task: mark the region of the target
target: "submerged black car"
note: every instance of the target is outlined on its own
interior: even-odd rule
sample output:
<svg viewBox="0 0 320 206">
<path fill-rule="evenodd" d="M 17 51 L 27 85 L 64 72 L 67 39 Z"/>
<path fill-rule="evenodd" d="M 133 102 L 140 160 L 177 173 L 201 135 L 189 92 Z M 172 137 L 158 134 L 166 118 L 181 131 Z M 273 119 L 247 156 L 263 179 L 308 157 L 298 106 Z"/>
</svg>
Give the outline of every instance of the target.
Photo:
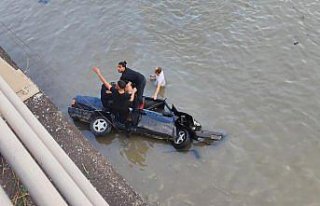
<svg viewBox="0 0 320 206">
<path fill-rule="evenodd" d="M 170 107 L 165 100 L 155 100 L 149 97 L 145 97 L 145 102 L 144 109 L 135 109 L 131 110 L 128 120 L 129 124 L 124 124 L 118 121 L 115 115 L 108 109 L 104 108 L 99 98 L 87 96 L 78 96 L 73 99 L 71 106 L 68 109 L 68 113 L 73 120 L 78 121 L 85 122 L 90 124 L 90 129 L 95 136 L 104 136 L 111 132 L 112 129 L 123 130 L 132 133 L 145 134 L 154 138 L 166 140 L 172 143 L 173 146 L 177 149 L 185 149 L 189 147 L 192 141 L 192 140 L 209 142 L 221 140 L 225 135 L 223 132 L 216 132 L 203 130 L 200 123 L 197 122 L 191 115 L 177 110 L 174 105 Z"/>
</svg>

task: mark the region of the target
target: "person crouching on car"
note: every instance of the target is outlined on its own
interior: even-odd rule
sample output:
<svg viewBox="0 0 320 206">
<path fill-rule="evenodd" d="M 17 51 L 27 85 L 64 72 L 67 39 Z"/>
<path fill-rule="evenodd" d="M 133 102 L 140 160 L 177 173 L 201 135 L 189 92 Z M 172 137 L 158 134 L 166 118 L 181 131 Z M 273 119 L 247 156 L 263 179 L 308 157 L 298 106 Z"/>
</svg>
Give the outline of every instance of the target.
<svg viewBox="0 0 320 206">
<path fill-rule="evenodd" d="M 124 81 L 120 80 L 117 82 L 116 86 L 112 86 L 109 82 L 108 83 L 101 73 L 100 69 L 96 67 L 94 67 L 92 71 L 96 73 L 100 80 L 105 86 L 112 94 L 112 98 L 113 102 L 111 106 L 112 111 L 118 120 L 118 121 L 125 124 L 129 114 L 129 105 L 134 99 L 135 94 L 137 90 L 133 89 L 131 95 L 126 92 L 125 93 L 126 84 Z"/>
<path fill-rule="evenodd" d="M 130 82 L 127 82 L 125 90 L 127 93 L 131 95 L 134 91 L 135 89 L 136 91 L 136 87 L 135 84 L 129 81 Z M 135 93 L 133 101 L 130 103 L 129 107 L 133 108 L 133 109 L 138 107 L 137 93 Z"/>
<path fill-rule="evenodd" d="M 142 74 L 127 67 L 127 62 L 125 61 L 118 63 L 117 70 L 121 75 L 120 79 L 125 81 L 127 82 L 129 81 L 135 84 L 137 89 L 137 101 L 139 105 L 138 107 L 142 109 L 144 104 L 143 99 L 143 95 L 146 84 L 146 79 L 143 74 Z"/>
</svg>

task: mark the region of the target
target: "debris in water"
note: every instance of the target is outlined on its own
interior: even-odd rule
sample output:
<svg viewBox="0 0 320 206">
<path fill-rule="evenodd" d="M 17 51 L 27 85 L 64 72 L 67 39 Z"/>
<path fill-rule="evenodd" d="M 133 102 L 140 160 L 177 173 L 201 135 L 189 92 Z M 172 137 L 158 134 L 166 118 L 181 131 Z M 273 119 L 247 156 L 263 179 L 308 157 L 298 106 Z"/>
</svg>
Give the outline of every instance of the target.
<svg viewBox="0 0 320 206">
<path fill-rule="evenodd" d="M 38 2 L 44 4 L 46 4 L 50 1 L 48 0 L 39 0 Z"/>
<path fill-rule="evenodd" d="M 300 43 L 297 41 L 296 41 L 292 44 L 297 45 Z"/>
</svg>

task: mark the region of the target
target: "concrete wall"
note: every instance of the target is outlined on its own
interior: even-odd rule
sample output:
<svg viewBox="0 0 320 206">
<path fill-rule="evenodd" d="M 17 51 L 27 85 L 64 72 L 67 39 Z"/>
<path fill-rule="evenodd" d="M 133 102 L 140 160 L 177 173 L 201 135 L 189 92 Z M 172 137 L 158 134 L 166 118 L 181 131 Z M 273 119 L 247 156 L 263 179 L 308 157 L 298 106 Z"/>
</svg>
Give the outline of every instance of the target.
<svg viewBox="0 0 320 206">
<path fill-rule="evenodd" d="M 133 205 L 147 205 L 143 200 L 140 195 L 135 192 L 127 183 L 113 168 L 104 156 L 94 149 L 77 128 L 66 118 L 40 89 L 40 92 L 25 101 L 25 103 L 28 107 L 40 121 L 59 144 L 76 164 L 80 170 L 84 173 L 91 182 L 97 189 L 110 205 L 119 206 L 124 205 L 128 206 Z M 5 162 L 6 161 L 0 159 L 0 171 L 4 171 L 0 179 L 0 183 L 12 199 L 16 199 L 18 193 L 27 196 L 24 186 L 20 186 L 20 184 L 18 180 Z M 0 46 L 0 56 L 4 58 L 9 64 L 18 69 L 16 65 Z M 29 197 L 21 200 L 24 201 L 29 205 L 34 205 Z M 11 179 L 15 176 L 14 180 Z"/>
</svg>

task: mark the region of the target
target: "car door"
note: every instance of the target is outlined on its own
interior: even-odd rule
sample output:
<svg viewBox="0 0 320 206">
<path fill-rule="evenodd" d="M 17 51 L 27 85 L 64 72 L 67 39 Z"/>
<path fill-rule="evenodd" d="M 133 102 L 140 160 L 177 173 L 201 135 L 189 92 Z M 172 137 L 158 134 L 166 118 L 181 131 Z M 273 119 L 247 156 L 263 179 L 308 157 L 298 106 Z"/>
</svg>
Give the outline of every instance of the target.
<svg viewBox="0 0 320 206">
<path fill-rule="evenodd" d="M 166 116 L 161 113 L 156 112 L 147 110 L 141 110 L 140 115 L 140 119 L 137 126 L 139 129 L 143 129 L 146 132 L 150 134 L 156 135 L 167 136 L 174 136 L 175 132 L 174 117 L 172 116 Z"/>
</svg>

